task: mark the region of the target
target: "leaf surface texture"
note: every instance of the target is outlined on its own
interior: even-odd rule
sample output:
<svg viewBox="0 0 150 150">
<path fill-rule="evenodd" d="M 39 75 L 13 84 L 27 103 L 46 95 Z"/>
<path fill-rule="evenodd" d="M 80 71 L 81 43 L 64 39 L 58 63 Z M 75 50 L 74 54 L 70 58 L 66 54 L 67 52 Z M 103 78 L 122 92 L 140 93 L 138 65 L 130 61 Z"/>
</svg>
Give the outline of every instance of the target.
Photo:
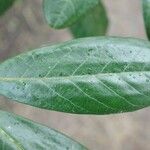
<svg viewBox="0 0 150 150">
<path fill-rule="evenodd" d="M 85 14 L 99 3 L 99 0 L 44 0 L 43 3 L 43 9 L 45 17 L 46 20 L 51 27 L 58 28 L 64 28 L 69 26 L 76 22 L 79 18 Z"/>
<path fill-rule="evenodd" d="M 134 111 L 146 107 L 150 106 L 150 43 L 147 41 L 129 38 L 101 37 L 96 37 L 92 38 L 87 38 L 79 39 L 52 46 L 45 46 L 27 53 L 19 55 L 0 64 L 0 94 L 5 96 L 13 100 L 30 105 L 45 109 L 46 109 L 71 113 L 86 114 L 105 114 Z"/>
<path fill-rule="evenodd" d="M 18 116 L 2 111 L 0 111 L 0 149 L 3 150 L 51 150 L 87 150 L 83 146 L 64 135 L 60 133 L 59 132 L 44 126 Z"/>
<path fill-rule="evenodd" d="M 102 3 L 103 2 L 99 2 L 99 4 L 82 17 L 74 24 L 70 28 L 70 29 L 72 33 L 75 38 L 84 37 L 96 36 L 105 35 L 106 32 L 108 27 L 108 20 L 106 12 L 104 7 Z"/>
</svg>

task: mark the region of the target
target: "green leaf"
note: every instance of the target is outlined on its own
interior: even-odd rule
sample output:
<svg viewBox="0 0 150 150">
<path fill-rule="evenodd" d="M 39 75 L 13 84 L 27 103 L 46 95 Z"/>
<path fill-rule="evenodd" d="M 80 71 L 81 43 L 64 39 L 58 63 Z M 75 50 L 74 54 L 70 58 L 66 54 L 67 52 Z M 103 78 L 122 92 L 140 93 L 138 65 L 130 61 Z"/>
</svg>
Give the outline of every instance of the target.
<svg viewBox="0 0 150 150">
<path fill-rule="evenodd" d="M 0 0 L 0 15 L 3 15 L 5 12 L 6 11 L 12 6 L 15 0 Z"/>
<path fill-rule="evenodd" d="M 54 130 L 44 126 L 23 118 L 3 111 L 0 111 L 0 149 L 3 150 L 87 150 L 83 146 L 69 138 L 62 134 Z"/>
<path fill-rule="evenodd" d="M 30 52 L 15 57 L 0 64 L 0 94 L 22 103 L 46 109 L 71 113 L 88 114 L 106 114 L 124 112 L 133 111 L 150 106 L 150 42 L 136 39 L 126 38 L 100 37 L 93 38 L 87 38 L 79 39 L 53 46 L 45 46 Z"/>
<path fill-rule="evenodd" d="M 105 34 L 107 30 L 108 25 L 108 21 L 105 9 L 102 3 L 100 1 L 99 5 L 98 5 L 89 11 L 88 14 L 87 14 L 84 16 L 75 24 L 70 28 L 71 31 L 74 36 L 74 37 L 78 38 L 81 37 L 96 36 L 101 35 L 105 35 Z"/>
<path fill-rule="evenodd" d="M 150 0 L 143 0 L 143 13 L 145 24 L 146 29 L 149 40 L 150 38 Z"/>
<path fill-rule="evenodd" d="M 45 17 L 49 25 L 54 28 L 64 28 L 69 26 L 76 22 L 81 16 L 85 14 L 91 9 L 97 5 L 98 5 L 99 1 L 100 0 L 44 0 L 43 3 L 43 8 Z"/>
</svg>

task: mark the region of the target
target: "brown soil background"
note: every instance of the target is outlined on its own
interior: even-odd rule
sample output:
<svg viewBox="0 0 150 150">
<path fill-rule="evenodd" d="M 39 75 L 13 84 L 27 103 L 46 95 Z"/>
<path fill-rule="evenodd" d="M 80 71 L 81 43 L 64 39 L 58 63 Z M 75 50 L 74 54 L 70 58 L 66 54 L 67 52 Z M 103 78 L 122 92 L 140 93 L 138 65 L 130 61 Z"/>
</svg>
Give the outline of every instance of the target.
<svg viewBox="0 0 150 150">
<path fill-rule="evenodd" d="M 9 102 L 1 96 L 0 99 L 0 108 L 11 111 L 46 125 L 53 128 L 57 129 L 79 141 L 90 149 L 93 150 L 149 150 L 150 148 L 150 110 L 149 108 L 141 110 L 136 112 L 116 115 L 93 116 L 79 115 L 81 116 L 48 111 L 47 111 L 20 104 L 13 102 Z M 27 49 L 30 49 L 38 47 L 43 44 L 48 43 L 55 43 L 68 40 L 72 38 L 71 35 L 67 29 L 63 30 L 54 30 L 48 27 L 44 20 L 42 16 L 42 8 L 41 6 L 42 0 L 24 0 L 18 0 L 15 4 L 4 16 L 0 18 L 0 62 L 11 56 L 13 56 Z M 143 22 L 142 15 L 141 0 L 103 0 L 108 12 L 108 15 L 110 20 L 110 24 L 107 35 L 116 36 L 125 36 L 146 39 Z"/>
</svg>

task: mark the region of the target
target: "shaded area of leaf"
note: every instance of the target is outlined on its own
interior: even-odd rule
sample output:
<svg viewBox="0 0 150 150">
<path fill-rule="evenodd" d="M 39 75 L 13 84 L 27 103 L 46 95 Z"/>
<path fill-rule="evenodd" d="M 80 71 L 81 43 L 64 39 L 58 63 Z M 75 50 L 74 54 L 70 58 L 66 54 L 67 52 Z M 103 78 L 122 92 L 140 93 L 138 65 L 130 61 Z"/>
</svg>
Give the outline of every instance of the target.
<svg viewBox="0 0 150 150">
<path fill-rule="evenodd" d="M 84 150 L 87 149 L 83 147 L 83 146 L 62 134 L 54 130 L 44 126 L 23 118 L 16 115 L 11 114 L 0 110 L 0 149 L 3 150 L 32 150 L 51 150 L 49 149 L 56 150 Z"/>
<path fill-rule="evenodd" d="M 143 0 L 143 13 L 145 25 L 146 30 L 147 34 L 147 35 L 150 41 L 150 0 Z"/>
<path fill-rule="evenodd" d="M 70 26 L 70 30 L 75 38 L 84 37 L 92 36 L 96 36 L 105 35 L 106 32 L 108 27 L 108 20 L 106 12 L 104 7 L 102 3 L 100 1 L 99 5 L 98 5 L 92 9 L 79 20 L 71 27 Z"/>
<path fill-rule="evenodd" d="M 91 9 L 97 5 L 98 5 L 99 1 L 99 0 L 64 0 L 43 0 L 43 9 L 45 17 L 46 20 L 51 27 L 56 28 L 64 28 L 69 26 L 76 22 L 81 17 L 85 14 Z"/>
</svg>

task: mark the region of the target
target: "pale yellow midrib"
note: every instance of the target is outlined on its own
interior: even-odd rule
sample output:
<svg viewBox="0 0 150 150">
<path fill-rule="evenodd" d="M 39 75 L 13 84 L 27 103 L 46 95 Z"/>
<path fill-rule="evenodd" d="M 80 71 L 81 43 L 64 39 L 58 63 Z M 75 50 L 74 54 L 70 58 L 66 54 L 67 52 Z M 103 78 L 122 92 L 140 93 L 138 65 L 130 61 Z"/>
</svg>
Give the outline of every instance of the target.
<svg viewBox="0 0 150 150">
<path fill-rule="evenodd" d="M 91 74 L 79 75 L 75 75 L 71 76 L 73 75 L 68 76 L 70 75 L 66 76 L 59 76 L 53 77 L 55 76 L 51 77 L 0 77 L 0 81 L 7 81 L 22 80 L 47 80 L 62 79 L 60 78 L 65 79 L 65 78 L 68 79 L 72 78 L 75 77 L 73 78 L 82 77 L 87 77 L 91 78 L 93 76 L 99 76 L 104 75 L 102 76 L 107 75 L 105 76 L 111 75 L 115 75 L 127 73 L 127 74 L 138 73 L 144 74 L 145 73 L 150 73 L 150 71 L 131 71 L 133 72 L 128 71 L 130 72 L 125 72 L 111 73 L 103 73 Z"/>
<path fill-rule="evenodd" d="M 21 145 L 16 142 L 15 141 L 6 131 L 1 128 L 0 129 L 0 135 L 1 133 L 3 137 L 4 136 L 8 137 L 8 140 L 14 144 L 14 146 L 15 144 L 18 149 L 19 150 L 23 150 L 25 149 L 21 147 Z"/>
</svg>

